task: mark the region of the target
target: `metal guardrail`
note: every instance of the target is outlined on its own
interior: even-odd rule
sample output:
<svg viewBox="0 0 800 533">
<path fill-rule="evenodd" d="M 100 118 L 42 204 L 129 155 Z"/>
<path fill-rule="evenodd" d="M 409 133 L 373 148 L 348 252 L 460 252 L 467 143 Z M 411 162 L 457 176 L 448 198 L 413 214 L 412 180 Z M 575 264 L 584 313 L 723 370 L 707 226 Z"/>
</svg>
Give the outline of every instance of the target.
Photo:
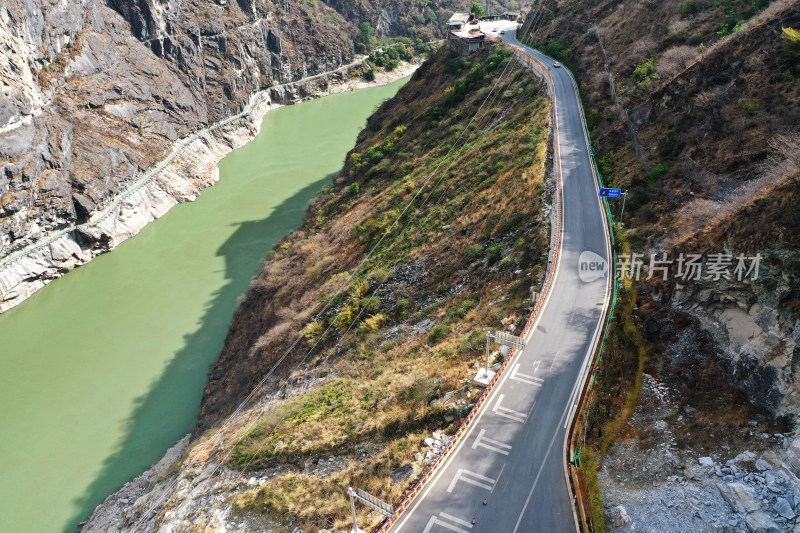
<svg viewBox="0 0 800 533">
<path fill-rule="evenodd" d="M 588 393 L 595 381 L 595 370 L 587 374 L 578 404 L 571 416 L 567 440 L 566 461 L 570 464 L 570 456 L 575 467 L 580 467 L 580 450 L 573 445 L 574 431 L 577 424 L 577 413 L 583 410 Z M 602 175 L 599 171 L 594 150 L 591 141 L 591 137 L 586 120 L 584 107 L 574 74 L 568 66 L 561 65 L 569 74 L 579 107 L 584 134 L 589 152 L 592 172 L 599 189 L 605 187 Z M 592 368 L 596 367 L 600 362 L 618 297 L 618 285 L 611 273 L 612 299 L 607 311 L 603 333 L 592 360 Z M 605 208 L 606 221 L 609 232 L 610 246 L 612 263 L 610 272 L 614 272 L 614 268 L 616 264 L 616 248 L 615 227 L 607 198 L 602 198 Z M 587 518 L 582 499 L 578 497 L 577 487 L 578 483 L 577 474 L 571 468 L 569 472 L 573 491 L 580 515 L 580 526 L 583 531 L 590 531 Z"/>
<path fill-rule="evenodd" d="M 491 391 L 510 363 L 521 350 L 514 348 L 504 360 L 500 367 L 476 402 L 474 407 L 464 420 L 443 452 L 428 469 L 395 510 L 391 517 L 387 519 L 379 529 L 377 533 L 385 533 L 397 520 L 440 469 L 449 455 L 456 447 L 488 397 Z M 548 264 L 548 269 L 541 294 L 521 334 L 523 340 L 537 318 L 549 295 L 556 274 L 562 242 L 562 190 L 563 186 L 558 138 L 557 103 L 555 90 L 552 90 L 552 112 L 556 157 L 557 181 L 556 194 L 557 198 L 555 204 L 557 215 L 556 223 L 557 228 L 552 261 Z M 546 68 L 537 60 L 523 51 L 506 43 L 504 44 L 527 56 L 541 67 L 553 86 L 554 82 Z"/>
</svg>

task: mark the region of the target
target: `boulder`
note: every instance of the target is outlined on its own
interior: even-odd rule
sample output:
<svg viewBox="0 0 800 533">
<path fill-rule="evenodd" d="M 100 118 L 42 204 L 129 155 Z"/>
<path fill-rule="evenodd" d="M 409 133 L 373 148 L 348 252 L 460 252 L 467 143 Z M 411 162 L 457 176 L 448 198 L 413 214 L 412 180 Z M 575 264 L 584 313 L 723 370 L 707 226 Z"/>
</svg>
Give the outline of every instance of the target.
<svg viewBox="0 0 800 533">
<path fill-rule="evenodd" d="M 734 463 L 743 462 L 749 462 L 754 460 L 756 456 L 754 452 L 750 451 L 746 451 L 739 454 L 732 460 Z"/>
<path fill-rule="evenodd" d="M 760 471 L 765 471 L 770 469 L 770 464 L 765 461 L 764 460 L 759 458 L 754 463 L 756 468 Z"/>
<path fill-rule="evenodd" d="M 393 483 L 398 483 L 402 482 L 406 480 L 413 475 L 413 467 L 411 462 L 400 467 L 392 472 L 390 476 Z"/>
<path fill-rule="evenodd" d="M 759 508 L 759 504 L 753 489 L 739 482 L 731 482 L 733 483 L 718 484 L 717 486 L 720 493 L 723 498 L 729 505 L 733 512 L 740 512 L 744 513 L 757 511 Z"/>
<path fill-rule="evenodd" d="M 611 515 L 612 521 L 615 527 L 623 527 L 631 523 L 632 520 L 624 506 L 619 505 L 612 508 Z"/>
<path fill-rule="evenodd" d="M 779 477 L 769 470 L 765 475 L 765 479 L 767 488 L 771 491 L 775 493 L 779 493 L 783 492 L 780 486 L 780 481 Z"/>
<path fill-rule="evenodd" d="M 713 459 L 710 457 L 700 457 L 698 460 L 700 465 L 709 467 L 713 467 L 714 463 Z"/>
<path fill-rule="evenodd" d="M 787 519 L 791 519 L 795 517 L 795 513 L 791 505 L 785 498 L 779 497 L 773 507 L 776 512 L 781 516 Z"/>
<path fill-rule="evenodd" d="M 750 533 L 780 533 L 780 529 L 776 523 L 764 512 L 757 512 L 751 514 L 746 517 L 745 521 L 747 529 Z"/>
</svg>

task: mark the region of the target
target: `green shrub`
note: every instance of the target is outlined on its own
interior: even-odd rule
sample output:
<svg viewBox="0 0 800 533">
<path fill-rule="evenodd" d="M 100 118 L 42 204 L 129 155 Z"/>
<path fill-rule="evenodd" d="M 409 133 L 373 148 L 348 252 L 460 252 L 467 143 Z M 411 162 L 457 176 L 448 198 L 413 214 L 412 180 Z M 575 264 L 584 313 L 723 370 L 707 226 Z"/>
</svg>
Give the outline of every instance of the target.
<svg viewBox="0 0 800 533">
<path fill-rule="evenodd" d="M 489 264 L 496 262 L 500 257 L 502 250 L 504 246 L 501 242 L 486 249 L 486 253 L 485 255 L 487 260 Z"/>
<path fill-rule="evenodd" d="M 359 34 L 356 40 L 360 50 L 367 51 L 370 49 L 373 43 L 375 30 L 369 22 L 363 22 L 359 27 Z"/>
<path fill-rule="evenodd" d="M 595 452 L 587 447 L 581 449 L 582 468 L 587 484 L 587 490 L 590 502 L 589 513 L 594 532 L 601 533 L 605 532 L 605 518 L 603 508 L 603 502 L 601 486 L 598 476 L 599 466 Z"/>
<path fill-rule="evenodd" d="M 366 298 L 362 301 L 362 305 L 366 312 L 370 313 L 374 313 L 379 309 L 380 305 L 380 298 L 375 295 Z"/>
<path fill-rule="evenodd" d="M 471 13 L 475 14 L 476 17 L 479 18 L 487 17 L 489 14 L 483 9 L 482 5 L 476 2 L 472 2 L 470 10 Z"/>
<path fill-rule="evenodd" d="M 412 301 L 408 299 L 401 299 L 396 302 L 395 306 L 395 310 L 400 314 L 404 314 L 410 310 Z"/>
<path fill-rule="evenodd" d="M 648 172 L 648 178 L 652 179 L 656 179 L 665 173 L 666 169 L 663 163 L 659 163 Z"/>
<path fill-rule="evenodd" d="M 401 401 L 411 403 L 427 404 L 437 396 L 440 392 L 440 388 L 432 378 L 422 378 L 402 390 L 399 396 Z"/>
<path fill-rule="evenodd" d="M 479 256 L 482 252 L 484 247 L 480 244 L 472 244 L 467 250 L 467 255 L 471 258 L 475 258 Z"/>
<path fill-rule="evenodd" d="M 473 330 L 467 338 L 463 339 L 458 345 L 457 350 L 460 356 L 473 356 L 483 353 L 486 340 L 485 333 L 480 330 Z"/>
<path fill-rule="evenodd" d="M 349 194 L 354 195 L 358 194 L 359 192 L 359 184 L 354 182 L 349 186 L 348 190 Z"/>
<path fill-rule="evenodd" d="M 653 79 L 658 79 L 658 75 L 655 73 L 656 69 L 654 59 L 649 59 L 644 62 L 635 68 L 631 76 L 631 81 L 637 85 Z"/>
<path fill-rule="evenodd" d="M 557 60 L 563 60 L 565 53 L 565 47 L 560 43 L 556 41 L 545 41 L 545 52 L 550 56 Z"/>
<path fill-rule="evenodd" d="M 347 331 L 356 319 L 358 315 L 358 306 L 354 305 L 346 305 L 343 310 L 336 317 L 335 321 L 337 328 L 341 331 Z"/>
<path fill-rule="evenodd" d="M 687 41 L 689 45 L 694 46 L 698 46 L 702 44 L 704 40 L 704 39 L 703 35 L 699 34 L 694 34 L 689 37 L 688 41 Z"/>
<path fill-rule="evenodd" d="M 305 338 L 311 341 L 316 340 L 322 333 L 324 329 L 322 323 L 318 321 L 313 321 L 309 323 L 303 331 Z"/>
<path fill-rule="evenodd" d="M 757 112 L 759 108 L 758 104 L 749 100 L 744 100 L 741 105 L 743 110 L 749 115 L 753 115 Z"/>
<path fill-rule="evenodd" d="M 455 56 L 447 59 L 445 65 L 445 71 L 449 74 L 457 74 L 463 71 L 468 64 L 467 58 L 462 56 Z"/>
<path fill-rule="evenodd" d="M 659 178 L 666 172 L 666 168 L 663 163 L 659 163 L 647 173 L 647 181 L 646 185 L 647 191 L 651 191 Z"/>
<path fill-rule="evenodd" d="M 782 27 L 782 37 L 784 41 L 784 46 L 783 53 L 791 60 L 796 61 L 800 61 L 800 31 L 790 27 Z"/>
<path fill-rule="evenodd" d="M 352 297 L 352 298 L 357 300 L 365 296 L 369 290 L 369 282 L 365 279 L 360 279 L 362 280 L 354 281 L 349 289 L 349 293 Z"/>
<path fill-rule="evenodd" d="M 449 322 L 453 322 L 457 321 L 461 319 L 473 308 L 475 303 L 474 300 L 466 299 L 468 300 L 464 300 L 460 306 L 450 309 L 447 313 L 446 317 Z"/>
<path fill-rule="evenodd" d="M 683 4 L 681 11 L 682 17 L 689 17 L 695 15 L 697 10 L 697 6 L 695 0 L 686 0 Z"/>
<path fill-rule="evenodd" d="M 391 277 L 392 273 L 390 269 L 383 267 L 374 270 L 369 276 L 369 278 L 375 281 L 379 285 L 384 283 Z"/>
<path fill-rule="evenodd" d="M 443 340 L 449 332 L 449 328 L 444 325 L 439 325 L 434 327 L 428 337 L 428 341 L 430 345 L 436 344 Z"/>
<path fill-rule="evenodd" d="M 376 77 L 375 70 L 374 68 L 371 68 L 365 72 L 364 75 L 365 80 L 369 82 L 375 81 Z"/>
<path fill-rule="evenodd" d="M 387 323 L 389 319 L 387 315 L 381 314 L 376 314 L 363 321 L 359 328 L 361 332 L 368 333 L 373 333 L 378 331 Z"/>
</svg>

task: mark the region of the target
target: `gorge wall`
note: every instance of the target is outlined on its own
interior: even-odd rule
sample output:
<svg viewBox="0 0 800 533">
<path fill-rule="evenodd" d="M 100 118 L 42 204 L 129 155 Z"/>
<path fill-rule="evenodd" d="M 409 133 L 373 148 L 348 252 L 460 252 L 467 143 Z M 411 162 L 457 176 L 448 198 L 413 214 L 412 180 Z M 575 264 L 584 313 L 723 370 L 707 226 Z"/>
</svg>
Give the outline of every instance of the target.
<svg viewBox="0 0 800 533">
<path fill-rule="evenodd" d="M 768 491 L 753 508 L 717 509 L 716 502 L 728 507 L 704 472 L 696 477 L 698 456 L 711 456 L 722 465 L 747 451 L 762 453 L 770 468 L 798 490 L 800 442 L 797 437 L 800 388 L 796 363 L 800 349 L 798 254 L 800 155 L 800 46 L 783 28 L 800 28 L 800 5 L 795 1 L 739 1 L 675 0 L 659 2 L 604 0 L 576 4 L 563 2 L 544 6 L 541 28 L 533 42 L 571 67 L 578 76 L 599 169 L 608 185 L 628 190 L 619 253 L 628 270 L 634 253 L 642 264 L 639 277 L 620 295 L 628 307 L 607 350 L 598 377 L 600 388 L 590 409 L 588 434 L 599 452 L 611 451 L 602 470 L 605 496 L 632 511 L 626 519 L 616 507 L 606 507 L 612 530 L 624 531 L 646 524 L 685 524 L 686 528 L 712 526 L 721 531 L 762 530 L 794 528 L 794 510 L 780 515 L 772 508 L 780 494 Z M 677 261 L 681 253 L 702 255 L 703 275 L 680 277 Z M 621 389 L 643 397 L 630 422 L 621 426 L 608 421 L 635 412 L 625 404 Z M 693 498 L 714 503 L 696 513 L 687 494 L 703 484 L 715 494 Z M 736 275 L 738 256 L 761 258 L 755 275 Z M 708 268 L 714 257 L 727 259 L 727 274 L 716 277 Z M 673 260 L 665 281 L 657 260 Z M 725 483 L 745 482 L 735 473 L 723 472 Z M 637 383 L 637 369 L 647 374 L 643 387 Z M 620 204 L 611 205 L 616 219 L 620 219 Z M 674 492 L 687 495 L 674 505 Z M 746 476 L 749 470 L 738 463 L 738 472 Z M 650 506 L 663 495 L 664 506 Z"/>
<path fill-rule="evenodd" d="M 324 3 L 291 2 L 135 1 L 71 0 L 55 4 L 26 0 L 9 0 L 0 9 L 0 179 L 0 311 L 12 307 L 52 279 L 119 243 L 175 203 L 193 199 L 202 188 L 214 182 L 214 162 L 254 132 L 252 125 L 259 123 L 259 105 L 252 96 L 268 88 L 267 101 L 285 104 L 326 90 L 328 80 L 318 80 L 287 92 L 283 85 L 330 71 L 333 83 L 347 80 L 348 72 L 333 72 L 353 62 L 355 38 L 361 21 L 374 23 L 379 37 L 408 36 L 429 40 L 442 33 L 437 19 L 448 13 L 435 3 L 368 3 L 356 12 L 339 11 Z M 219 147 L 213 137 L 196 143 L 154 184 L 125 198 L 119 211 L 120 198 L 169 156 L 176 146 L 203 130 L 252 106 L 258 104 L 248 124 L 230 126 Z M 64 231 L 69 233 L 20 260 L 11 262 L 19 253 Z M 109 208 L 116 210 L 103 224 L 71 231 Z M 239 126 L 250 133 L 233 132 Z"/>
</svg>

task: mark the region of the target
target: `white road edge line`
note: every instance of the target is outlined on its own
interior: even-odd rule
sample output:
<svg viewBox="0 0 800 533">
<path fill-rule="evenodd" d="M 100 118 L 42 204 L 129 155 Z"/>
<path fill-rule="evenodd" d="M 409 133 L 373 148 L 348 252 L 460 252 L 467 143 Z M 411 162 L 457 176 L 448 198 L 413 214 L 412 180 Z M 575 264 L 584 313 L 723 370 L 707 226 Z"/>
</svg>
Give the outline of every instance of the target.
<svg viewBox="0 0 800 533">
<path fill-rule="evenodd" d="M 589 367 L 588 363 L 593 355 L 605 321 L 600 321 L 595 329 L 590 348 L 584 360 L 580 377 L 575 384 L 568 403 L 562 415 L 562 419 L 568 414 L 563 429 L 565 429 L 574 416 L 577 406 L 576 394 L 578 394 L 586 380 Z M 516 532 L 532 496 L 542 470 L 558 433 L 556 433 L 551 440 L 544 458 L 519 517 L 514 530 Z M 610 245 L 609 223 L 606 212 L 598 193 L 597 200 L 602 216 L 606 221 L 604 228 L 606 235 L 605 242 L 608 260 L 612 260 Z M 609 305 L 609 296 L 612 280 L 610 274 L 607 278 L 606 295 L 602 314 L 605 318 Z M 588 137 L 586 131 L 585 118 L 581 111 L 581 121 L 586 150 L 590 150 Z M 590 166 L 596 190 L 599 190 L 599 181 L 589 152 Z M 580 101 L 575 81 L 571 74 L 568 74 L 579 105 Z M 569 478 L 566 461 L 562 461 L 564 468 L 566 487 L 570 486 Z M 572 505 L 573 517 L 576 531 L 580 530 L 577 516 L 574 505 Z M 563 446 L 566 459 L 568 440 L 565 433 Z M 531 52 L 535 51 L 521 44 L 521 48 L 526 48 Z M 560 270 L 560 260 L 556 272 Z M 552 88 L 555 94 L 555 87 Z M 555 276 L 553 283 L 555 286 Z"/>
<path fill-rule="evenodd" d="M 414 513 L 417 507 L 415 503 L 424 499 L 424 494 L 432 490 L 441 478 L 443 473 L 447 468 L 448 464 L 444 464 L 434 475 L 433 480 L 425 487 L 415 499 L 408 511 L 400 516 L 394 533 L 399 533 L 406 522 Z M 450 459 L 455 456 L 462 446 L 468 441 L 471 434 L 479 424 L 482 417 L 488 410 L 480 410 L 473 423 L 468 427 L 467 432 L 445 459 L 445 463 L 449 463 Z M 544 314 L 552 295 L 552 291 L 548 291 L 538 314 L 525 338 L 525 344 L 527 345 L 537 327 L 539 322 Z M 561 259 L 564 245 L 564 239 L 559 239 L 558 255 L 559 259 L 556 263 L 551 287 L 555 285 L 561 270 L 562 263 Z M 490 396 L 496 393 L 509 377 L 510 372 L 504 372 L 500 379 L 491 392 Z M 563 199 L 563 182 L 560 167 L 557 182 L 559 197 Z M 514 352 L 514 357 L 521 356 L 523 349 Z M 553 114 L 557 123 L 556 109 L 554 109 Z M 563 216 L 563 208 L 559 216 Z M 487 397 L 487 402 L 492 400 Z M 557 138 L 556 142 L 560 142 Z"/>
</svg>

